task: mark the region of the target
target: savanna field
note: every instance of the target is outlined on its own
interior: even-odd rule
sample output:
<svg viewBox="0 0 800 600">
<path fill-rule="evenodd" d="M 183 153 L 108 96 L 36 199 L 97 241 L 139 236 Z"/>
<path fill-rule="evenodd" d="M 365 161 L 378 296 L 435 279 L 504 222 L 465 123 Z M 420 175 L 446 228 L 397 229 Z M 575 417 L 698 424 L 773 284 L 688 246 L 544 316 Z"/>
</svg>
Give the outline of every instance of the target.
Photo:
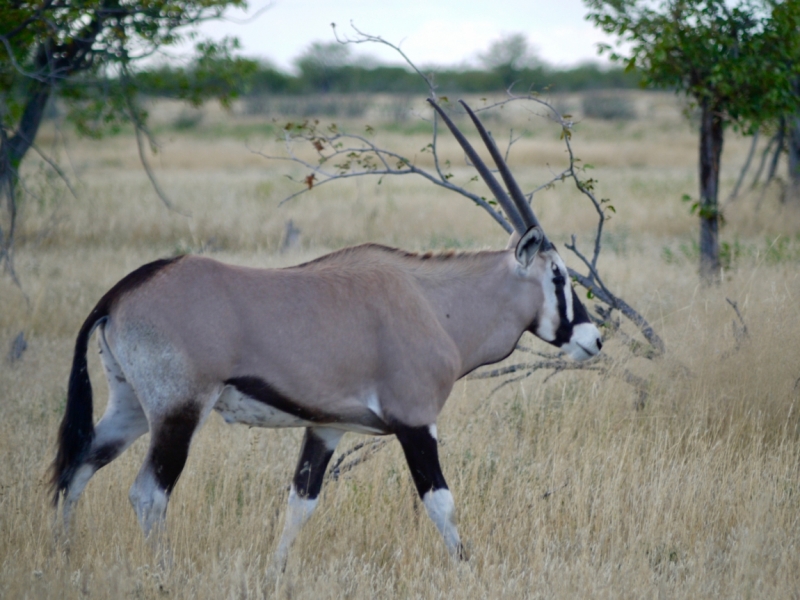
<svg viewBox="0 0 800 600">
<path fill-rule="evenodd" d="M 590 169 L 597 193 L 617 209 L 606 225 L 599 268 L 608 287 L 646 317 L 666 343 L 666 354 L 655 360 L 632 356 L 622 335 L 607 331 L 603 353 L 612 358 L 610 372 L 541 372 L 497 389 L 504 379 L 462 380 L 457 384 L 438 422 L 441 463 L 456 502 L 458 528 L 471 556 L 467 563 L 454 563 L 419 501 L 398 443 L 393 439 L 323 488 L 318 509 L 293 546 L 285 576 L 268 582 L 264 575 L 280 533 L 303 430 L 270 430 L 226 425 L 215 413 L 195 438 L 185 470 L 172 496 L 167 520 L 174 561 L 169 569 L 157 566 L 127 499 L 147 447 L 147 435 L 92 479 L 77 508 L 69 550 L 54 541 L 47 477 L 64 405 L 75 334 L 95 303 L 110 286 L 139 265 L 157 258 L 193 251 L 235 264 L 274 268 L 296 264 L 348 245 L 371 241 L 412 250 L 502 248 L 506 234 L 472 202 L 413 176 L 353 179 L 325 185 L 280 206 L 308 171 L 264 156 L 286 154 L 276 136 L 285 120 L 278 105 L 194 112 L 164 103 L 149 107 L 160 150 L 151 160 L 158 181 L 178 210 L 172 212 L 159 200 L 141 166 L 132 131 L 98 141 L 82 140 L 51 122 L 42 132 L 37 144 L 57 157 L 73 183 L 77 200 L 35 156 L 26 163 L 25 185 L 33 194 L 21 208 L 15 264 L 22 289 L 5 275 L 0 280 L 0 597 L 7 598 L 461 598 L 800 598 L 800 210 L 780 201 L 780 186 L 744 193 L 725 207 L 723 282 L 705 289 L 697 277 L 697 223 L 681 195 L 697 196 L 697 134 L 673 96 L 634 93 L 628 97 L 638 117 L 621 121 L 582 118 L 578 97 L 553 98 L 557 105 L 577 115 L 572 148 Z M 532 190 L 566 165 L 559 127 L 525 109 L 509 107 L 487 121 L 499 141 L 516 132 L 509 162 L 524 190 Z M 428 114 L 422 96 L 349 116 L 346 107 L 332 118 L 344 130 L 370 133 L 380 144 L 431 167 L 429 130 L 413 113 Z M 586 271 L 563 245 L 572 233 L 587 253 L 596 224 L 594 208 L 566 182 L 535 195 L 536 213 L 569 266 Z M 750 143 L 730 132 L 725 141 L 720 200 L 728 198 Z M 442 156 L 452 161 L 453 182 L 486 195 L 449 135 L 441 136 Z M 106 384 L 93 342 L 89 353 L 97 419 L 105 408 Z M 636 410 L 638 392 L 619 376 L 627 370 L 647 382 L 647 404 Z M 21 330 L 29 345 L 19 360 L 10 363 L 7 352 Z M 346 434 L 333 460 L 369 437 Z M 282 250 L 288 220 L 301 231 L 297 244 Z M 550 348 L 526 333 L 521 344 L 543 352 Z M 508 364 L 532 360 L 518 351 Z M 740 322 L 728 300 L 737 304 L 747 331 Z"/>
</svg>

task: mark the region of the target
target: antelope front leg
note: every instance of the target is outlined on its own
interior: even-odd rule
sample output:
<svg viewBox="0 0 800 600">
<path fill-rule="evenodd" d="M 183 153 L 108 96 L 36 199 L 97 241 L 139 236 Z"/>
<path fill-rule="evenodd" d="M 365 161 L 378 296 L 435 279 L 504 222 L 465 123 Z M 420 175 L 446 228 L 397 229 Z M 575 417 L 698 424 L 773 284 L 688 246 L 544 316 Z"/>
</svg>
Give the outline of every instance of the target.
<svg viewBox="0 0 800 600">
<path fill-rule="evenodd" d="M 402 447 L 416 487 L 429 516 L 436 526 L 442 536 L 450 554 L 461 559 L 466 558 L 454 520 L 455 507 L 452 495 L 448 488 L 441 470 L 438 455 L 436 428 L 434 423 L 428 426 L 416 427 L 399 427 L 395 433 Z"/>
</svg>

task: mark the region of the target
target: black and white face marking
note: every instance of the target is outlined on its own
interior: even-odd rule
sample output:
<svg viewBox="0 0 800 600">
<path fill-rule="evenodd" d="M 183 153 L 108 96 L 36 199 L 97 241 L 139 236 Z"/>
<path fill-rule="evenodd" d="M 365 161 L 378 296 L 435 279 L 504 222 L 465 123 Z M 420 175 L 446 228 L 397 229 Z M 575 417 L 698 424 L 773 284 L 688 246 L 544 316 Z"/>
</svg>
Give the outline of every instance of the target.
<svg viewBox="0 0 800 600">
<path fill-rule="evenodd" d="M 601 349 L 602 343 L 599 331 L 591 321 L 585 308 L 568 282 L 568 273 L 565 265 L 556 250 L 552 248 L 542 253 L 547 263 L 541 283 L 544 296 L 543 305 L 536 320 L 529 330 L 542 339 L 560 348 L 576 360 L 585 360 L 597 354 Z"/>
</svg>

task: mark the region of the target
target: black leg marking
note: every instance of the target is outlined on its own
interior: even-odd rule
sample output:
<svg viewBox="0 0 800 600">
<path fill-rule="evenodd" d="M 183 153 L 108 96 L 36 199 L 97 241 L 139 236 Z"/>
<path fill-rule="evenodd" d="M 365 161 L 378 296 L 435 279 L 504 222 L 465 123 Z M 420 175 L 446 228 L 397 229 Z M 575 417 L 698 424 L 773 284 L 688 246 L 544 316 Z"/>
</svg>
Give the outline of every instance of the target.
<svg viewBox="0 0 800 600">
<path fill-rule="evenodd" d="M 429 427 L 402 427 L 395 427 L 395 433 L 404 451 L 416 488 L 429 516 L 441 534 L 450 554 L 462 560 L 466 560 L 467 556 L 461 543 L 454 521 L 454 506 L 452 496 L 448 488 L 441 470 L 438 455 L 437 442 Z"/>
<path fill-rule="evenodd" d="M 151 463 L 157 483 L 166 493 L 170 494 L 185 465 L 192 436 L 199 420 L 199 408 L 193 404 L 187 404 L 184 408 L 168 416 L 160 423 L 151 443 Z"/>
<path fill-rule="evenodd" d="M 117 441 L 113 442 L 109 442 L 92 450 L 87 460 L 87 462 L 93 466 L 95 470 L 98 470 L 112 461 L 117 457 L 125 446 L 124 441 Z"/>
<path fill-rule="evenodd" d="M 294 477 L 293 482 L 297 495 L 303 498 L 314 499 L 318 497 L 322 486 L 325 471 L 333 454 L 333 450 L 328 448 L 324 441 L 314 433 L 313 429 L 307 428 L 305 432 L 300 455 Z"/>
<path fill-rule="evenodd" d="M 395 428 L 395 434 L 399 441 L 403 450 L 419 495 L 422 499 L 427 492 L 442 489 L 448 489 L 439 463 L 437 443 L 428 426 L 416 427 L 399 426 Z"/>
</svg>

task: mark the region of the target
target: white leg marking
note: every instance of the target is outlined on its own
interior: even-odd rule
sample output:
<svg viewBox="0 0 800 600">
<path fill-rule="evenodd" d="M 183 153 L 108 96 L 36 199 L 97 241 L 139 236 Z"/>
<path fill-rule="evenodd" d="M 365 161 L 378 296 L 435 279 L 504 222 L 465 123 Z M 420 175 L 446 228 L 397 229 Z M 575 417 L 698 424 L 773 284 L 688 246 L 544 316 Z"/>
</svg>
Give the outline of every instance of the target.
<svg viewBox="0 0 800 600">
<path fill-rule="evenodd" d="M 158 484 L 155 477 L 148 468 L 144 468 L 138 475 L 129 493 L 129 498 L 145 536 L 149 536 L 154 528 L 163 529 L 168 502 L 168 495 Z"/>
<path fill-rule="evenodd" d="M 120 453 L 142 435 L 148 431 L 149 427 L 145 413 L 132 387 L 114 356 L 108 344 L 105 333 L 105 326 L 99 331 L 98 342 L 100 350 L 100 355 L 105 368 L 109 389 L 109 399 L 105 413 L 96 426 L 93 449 L 111 443 L 119 444 L 118 452 Z"/>
<path fill-rule="evenodd" d="M 289 549 L 303 526 L 311 516 L 318 503 L 318 498 L 313 499 L 303 498 L 297 495 L 294 484 L 292 485 L 290 492 L 285 523 L 280 541 L 274 558 L 273 563 L 278 572 L 282 572 L 285 570 Z"/>
<path fill-rule="evenodd" d="M 438 432 L 436 424 L 433 424 L 429 425 L 429 432 L 431 436 L 434 440 L 438 441 Z"/>
<path fill-rule="evenodd" d="M 139 473 L 129 493 L 129 498 L 134 509 L 141 528 L 158 563 L 163 567 L 169 566 L 171 562 L 171 552 L 166 533 L 166 514 L 169 498 L 166 492 L 157 484 L 156 479 L 148 468 Z"/>
<path fill-rule="evenodd" d="M 451 492 L 447 489 L 438 489 L 426 493 L 423 498 L 423 503 L 427 511 L 429 516 L 440 532 L 450 553 L 454 556 L 459 551 L 460 545 L 460 538 L 455 525 L 454 520 L 455 505 Z"/>
<path fill-rule="evenodd" d="M 91 465 L 83 464 L 77 471 L 70 484 L 68 493 L 63 503 L 62 512 L 63 525 L 65 534 L 69 534 L 69 529 L 72 512 L 74 506 L 83 491 L 94 473 L 96 469 Z"/>
<path fill-rule="evenodd" d="M 372 391 L 369 395 L 367 399 L 367 408 L 371 411 L 381 419 L 385 418 L 376 392 Z"/>
<path fill-rule="evenodd" d="M 323 441 L 327 449 L 331 451 L 334 451 L 345 432 L 344 430 L 327 427 L 317 427 L 313 429 L 315 435 Z"/>
</svg>

